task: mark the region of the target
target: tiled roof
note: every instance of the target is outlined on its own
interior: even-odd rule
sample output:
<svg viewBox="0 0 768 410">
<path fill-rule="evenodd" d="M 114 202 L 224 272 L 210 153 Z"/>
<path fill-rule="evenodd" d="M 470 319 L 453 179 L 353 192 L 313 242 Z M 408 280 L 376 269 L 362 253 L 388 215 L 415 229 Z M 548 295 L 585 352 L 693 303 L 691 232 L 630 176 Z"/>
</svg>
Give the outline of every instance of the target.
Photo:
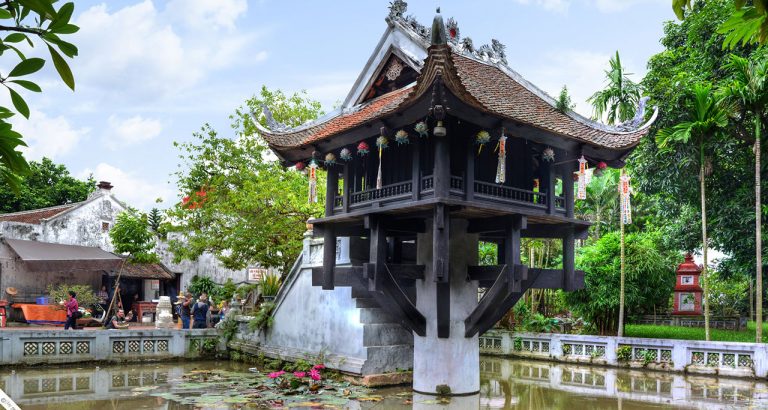
<svg viewBox="0 0 768 410">
<path fill-rule="evenodd" d="M 415 86 L 402 88 L 360 105 L 350 112 L 342 113 L 323 122 L 282 132 L 262 131 L 262 135 L 274 150 L 284 151 L 327 139 L 337 134 L 388 116 L 424 95 L 429 90 L 438 74 L 444 83 L 466 103 L 488 113 L 551 132 L 562 137 L 609 149 L 627 149 L 633 147 L 648 131 L 648 127 L 626 132 L 597 123 L 573 113 L 565 114 L 557 110 L 550 98 L 513 72 L 506 72 L 494 64 L 476 60 L 451 51 L 447 46 L 434 46 L 429 48 L 429 54 Z"/>
<path fill-rule="evenodd" d="M 46 208 L 12 213 L 0 214 L 0 222 L 8 221 L 35 224 L 40 224 L 42 219 L 49 219 L 81 204 L 79 203 L 74 203 Z"/>
<path fill-rule="evenodd" d="M 169 280 L 174 278 L 176 275 L 161 263 L 135 263 L 125 262 L 122 268 L 122 272 L 121 276 L 124 277 L 148 279 L 156 279 Z M 118 272 L 110 273 L 110 276 L 117 276 Z"/>
</svg>

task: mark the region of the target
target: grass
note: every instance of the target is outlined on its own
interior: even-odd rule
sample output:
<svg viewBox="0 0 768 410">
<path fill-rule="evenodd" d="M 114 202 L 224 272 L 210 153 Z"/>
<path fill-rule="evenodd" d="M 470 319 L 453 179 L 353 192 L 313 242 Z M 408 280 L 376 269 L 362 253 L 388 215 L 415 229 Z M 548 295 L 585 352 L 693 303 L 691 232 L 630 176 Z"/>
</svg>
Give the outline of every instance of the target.
<svg viewBox="0 0 768 410">
<path fill-rule="evenodd" d="M 624 335 L 628 337 L 654 338 L 663 339 L 700 340 L 705 340 L 705 335 L 704 328 L 695 328 L 675 326 L 651 325 L 630 325 L 626 325 Z M 755 341 L 755 322 L 749 321 L 746 330 L 738 331 L 715 329 L 710 329 L 711 337 L 711 341 L 746 342 L 751 343 Z M 763 343 L 768 342 L 768 327 L 764 323 L 763 332 Z"/>
</svg>

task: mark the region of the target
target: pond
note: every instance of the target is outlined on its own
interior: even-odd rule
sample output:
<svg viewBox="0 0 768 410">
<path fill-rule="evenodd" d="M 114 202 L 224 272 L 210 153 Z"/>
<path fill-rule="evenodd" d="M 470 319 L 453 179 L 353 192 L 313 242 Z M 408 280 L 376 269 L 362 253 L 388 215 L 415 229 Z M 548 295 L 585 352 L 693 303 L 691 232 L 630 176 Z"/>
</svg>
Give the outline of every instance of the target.
<svg viewBox="0 0 768 410">
<path fill-rule="evenodd" d="M 768 407 L 768 386 L 762 381 L 679 375 L 643 371 L 557 364 L 545 362 L 483 357 L 481 361 L 481 393 L 477 396 L 444 400 L 428 396 L 414 395 L 406 388 L 365 389 L 340 382 L 322 382 L 322 387 L 316 393 L 302 387 L 278 393 L 273 389 L 275 381 L 242 363 L 206 361 L 150 364 L 131 364 L 97 367 L 92 365 L 79 367 L 0 369 L 0 386 L 24 410 L 51 409 L 189 409 L 292 408 L 413 409 L 441 408 L 526 409 L 580 409 L 743 408 Z"/>
</svg>

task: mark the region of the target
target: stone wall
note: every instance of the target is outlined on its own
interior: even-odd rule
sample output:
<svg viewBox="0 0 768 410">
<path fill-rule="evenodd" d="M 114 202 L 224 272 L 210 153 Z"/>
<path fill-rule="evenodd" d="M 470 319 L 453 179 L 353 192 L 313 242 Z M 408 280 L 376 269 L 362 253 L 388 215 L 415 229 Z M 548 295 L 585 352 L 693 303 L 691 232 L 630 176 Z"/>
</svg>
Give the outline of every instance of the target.
<svg viewBox="0 0 768 410">
<path fill-rule="evenodd" d="M 764 378 L 768 376 L 768 345 L 764 344 L 657 339 L 559 334 L 519 333 L 497 330 L 492 330 L 481 336 L 479 342 L 481 354 L 510 356 L 564 362 L 635 368 L 644 368 L 661 371 L 754 378 Z M 630 360 L 619 360 L 622 353 Z"/>
<path fill-rule="evenodd" d="M 4 330 L 0 339 L 0 365 L 22 365 L 78 363 L 92 361 L 123 362 L 162 360 L 184 357 L 198 357 L 201 344 L 205 340 L 211 339 L 219 342 L 218 330 L 212 329 L 177 330 L 161 329 L 129 330 L 68 330 Z"/>
</svg>

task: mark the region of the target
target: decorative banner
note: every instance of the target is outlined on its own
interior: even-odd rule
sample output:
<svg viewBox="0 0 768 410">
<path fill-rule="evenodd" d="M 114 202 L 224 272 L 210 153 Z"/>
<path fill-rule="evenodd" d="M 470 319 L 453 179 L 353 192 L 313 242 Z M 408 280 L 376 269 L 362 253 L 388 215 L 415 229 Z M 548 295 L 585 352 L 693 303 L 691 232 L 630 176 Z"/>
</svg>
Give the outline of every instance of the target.
<svg viewBox="0 0 768 410">
<path fill-rule="evenodd" d="M 542 153 L 542 159 L 546 162 L 554 162 L 555 158 L 555 154 L 553 149 L 550 147 L 546 147 Z"/>
<path fill-rule="evenodd" d="M 368 144 L 363 141 L 358 144 L 357 149 L 357 153 L 362 157 L 367 156 L 365 155 L 369 154 L 370 148 Z"/>
<path fill-rule="evenodd" d="M 620 211 L 623 224 L 631 224 L 632 222 L 631 200 L 630 198 L 633 191 L 630 184 L 630 176 L 626 174 L 625 170 L 622 169 L 622 172 L 619 181 Z"/>
<path fill-rule="evenodd" d="M 409 144 L 409 137 L 408 133 L 404 130 L 400 129 L 397 133 L 396 132 L 395 139 L 398 145 L 405 145 Z"/>
<path fill-rule="evenodd" d="M 312 159 L 308 167 L 309 171 L 309 203 L 317 203 L 317 175 L 316 173 L 318 166 L 314 159 Z"/>
<path fill-rule="evenodd" d="M 383 185 L 382 176 L 382 164 L 383 150 L 388 147 L 388 140 L 385 136 L 381 135 L 376 140 L 376 144 L 379 150 L 379 160 L 377 176 L 376 185 L 376 189 L 381 189 Z"/>
<path fill-rule="evenodd" d="M 426 122 L 424 121 L 420 121 L 422 122 L 419 122 L 415 125 L 414 130 L 418 133 L 420 138 L 425 138 L 429 136 L 428 131 L 428 126 Z"/>
<path fill-rule="evenodd" d="M 336 155 L 330 152 L 326 154 L 325 159 L 325 163 L 327 166 L 331 166 L 335 164 L 336 164 Z"/>
<path fill-rule="evenodd" d="M 586 199 L 587 173 L 587 161 L 583 155 L 578 159 L 579 164 L 578 179 L 577 199 L 582 200 Z"/>
<path fill-rule="evenodd" d="M 352 156 L 351 151 L 347 148 L 343 148 L 340 152 L 340 158 L 344 161 L 348 161 L 352 160 Z"/>
<path fill-rule="evenodd" d="M 487 131 L 483 130 L 479 132 L 478 132 L 476 136 L 476 144 L 479 145 L 478 152 L 478 156 L 479 156 L 481 152 L 484 145 L 490 141 L 490 135 Z"/>
<path fill-rule="evenodd" d="M 506 165 L 506 143 L 507 137 L 502 133 L 497 145 L 498 155 L 498 160 L 496 176 L 495 182 L 501 184 L 505 183 Z"/>
</svg>

